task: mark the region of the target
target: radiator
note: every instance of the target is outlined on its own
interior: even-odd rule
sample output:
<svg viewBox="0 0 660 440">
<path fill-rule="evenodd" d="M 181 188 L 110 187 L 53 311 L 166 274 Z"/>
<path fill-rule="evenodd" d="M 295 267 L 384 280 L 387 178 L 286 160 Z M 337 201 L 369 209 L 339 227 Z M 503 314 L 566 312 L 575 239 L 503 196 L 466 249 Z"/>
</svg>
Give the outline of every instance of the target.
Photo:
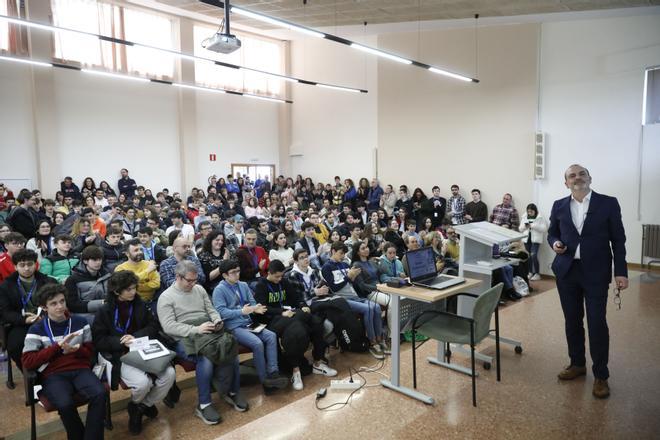
<svg viewBox="0 0 660 440">
<path fill-rule="evenodd" d="M 644 257 L 655 258 L 660 258 L 660 225 L 647 225 L 643 225 L 642 250 L 642 264 Z"/>
</svg>

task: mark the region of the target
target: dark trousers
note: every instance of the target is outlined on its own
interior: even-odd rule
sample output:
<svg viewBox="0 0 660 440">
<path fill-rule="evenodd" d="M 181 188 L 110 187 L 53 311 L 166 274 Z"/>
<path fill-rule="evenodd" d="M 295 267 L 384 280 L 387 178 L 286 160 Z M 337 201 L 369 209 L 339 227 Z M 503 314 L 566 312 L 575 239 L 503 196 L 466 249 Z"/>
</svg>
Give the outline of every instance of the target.
<svg viewBox="0 0 660 440">
<path fill-rule="evenodd" d="M 556 280 L 565 319 L 565 329 L 571 365 L 586 366 L 585 347 L 585 336 L 583 323 L 585 312 L 585 303 L 589 336 L 589 347 L 593 363 L 592 370 L 595 378 L 606 380 L 609 376 L 608 364 L 609 348 L 609 332 L 606 319 L 608 284 L 588 285 L 583 282 L 583 268 L 580 260 L 574 260 L 570 270 L 564 278 Z"/>
<path fill-rule="evenodd" d="M 14 362 L 17 366 L 20 371 L 22 369 L 21 358 L 22 353 L 24 345 L 25 337 L 27 333 L 28 327 L 26 326 L 16 326 L 11 328 L 7 336 L 7 351 L 10 357 Z"/>
<path fill-rule="evenodd" d="M 48 399 L 57 409 L 66 431 L 69 440 L 76 440 L 80 439 L 91 440 L 104 439 L 104 423 L 106 400 L 106 391 L 103 385 L 90 369 L 80 369 L 52 374 L 43 380 L 43 391 Z M 74 394 L 79 394 L 89 401 L 87 411 L 86 424 L 83 425 L 78 413 L 73 397 Z"/>
<path fill-rule="evenodd" d="M 324 356 L 327 345 L 323 337 L 323 321 L 318 317 L 312 314 L 297 310 L 294 316 L 290 318 L 279 316 L 273 319 L 268 328 L 277 334 L 281 342 L 284 356 L 292 367 L 299 367 L 300 361 L 306 351 L 311 340 L 313 346 L 312 355 L 315 361 L 321 360 Z"/>
</svg>

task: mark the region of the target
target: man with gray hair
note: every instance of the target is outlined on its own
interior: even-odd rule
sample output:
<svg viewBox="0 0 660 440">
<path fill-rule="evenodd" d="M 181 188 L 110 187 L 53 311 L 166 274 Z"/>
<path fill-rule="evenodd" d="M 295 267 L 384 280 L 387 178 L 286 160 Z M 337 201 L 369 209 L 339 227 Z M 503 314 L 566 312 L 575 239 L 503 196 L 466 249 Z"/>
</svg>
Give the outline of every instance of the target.
<svg viewBox="0 0 660 440">
<path fill-rule="evenodd" d="M 175 265 L 175 282 L 158 298 L 157 313 L 164 332 L 177 341 L 176 351 L 179 357 L 196 363 L 196 380 L 198 391 L 198 405 L 195 412 L 206 424 L 213 425 L 221 422 L 222 418 L 212 404 L 211 393 L 212 381 L 223 399 L 241 413 L 250 407 L 240 393 L 240 376 L 238 355 L 228 366 L 216 366 L 206 356 L 186 354 L 183 342 L 185 338 L 200 334 L 210 334 L 221 330 L 223 326 L 222 320 L 212 304 L 206 290 L 198 283 L 198 268 L 192 261 L 182 260 Z"/>
</svg>

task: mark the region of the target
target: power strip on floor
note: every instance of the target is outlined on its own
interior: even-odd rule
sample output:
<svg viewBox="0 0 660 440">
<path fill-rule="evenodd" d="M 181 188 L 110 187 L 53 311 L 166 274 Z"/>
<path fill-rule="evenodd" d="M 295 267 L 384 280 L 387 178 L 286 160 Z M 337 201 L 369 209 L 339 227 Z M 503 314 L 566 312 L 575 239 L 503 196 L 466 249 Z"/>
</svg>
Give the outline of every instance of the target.
<svg viewBox="0 0 660 440">
<path fill-rule="evenodd" d="M 342 380 L 330 380 L 330 390 L 341 390 L 343 391 L 348 390 L 356 390 L 362 386 L 362 382 L 358 379 L 354 379 L 352 383 L 349 378 Z"/>
</svg>

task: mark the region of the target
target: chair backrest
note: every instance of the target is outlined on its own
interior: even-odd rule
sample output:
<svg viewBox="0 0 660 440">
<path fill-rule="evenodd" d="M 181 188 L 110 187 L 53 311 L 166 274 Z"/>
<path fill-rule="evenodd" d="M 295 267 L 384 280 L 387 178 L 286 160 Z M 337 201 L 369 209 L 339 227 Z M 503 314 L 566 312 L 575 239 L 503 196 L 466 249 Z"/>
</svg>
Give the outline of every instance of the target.
<svg viewBox="0 0 660 440">
<path fill-rule="evenodd" d="M 491 318 L 498 304 L 503 287 L 503 283 L 499 283 L 479 296 L 475 303 L 473 311 L 473 318 L 475 322 L 475 343 L 478 343 L 488 335 L 490 328 L 490 324 Z"/>
</svg>

